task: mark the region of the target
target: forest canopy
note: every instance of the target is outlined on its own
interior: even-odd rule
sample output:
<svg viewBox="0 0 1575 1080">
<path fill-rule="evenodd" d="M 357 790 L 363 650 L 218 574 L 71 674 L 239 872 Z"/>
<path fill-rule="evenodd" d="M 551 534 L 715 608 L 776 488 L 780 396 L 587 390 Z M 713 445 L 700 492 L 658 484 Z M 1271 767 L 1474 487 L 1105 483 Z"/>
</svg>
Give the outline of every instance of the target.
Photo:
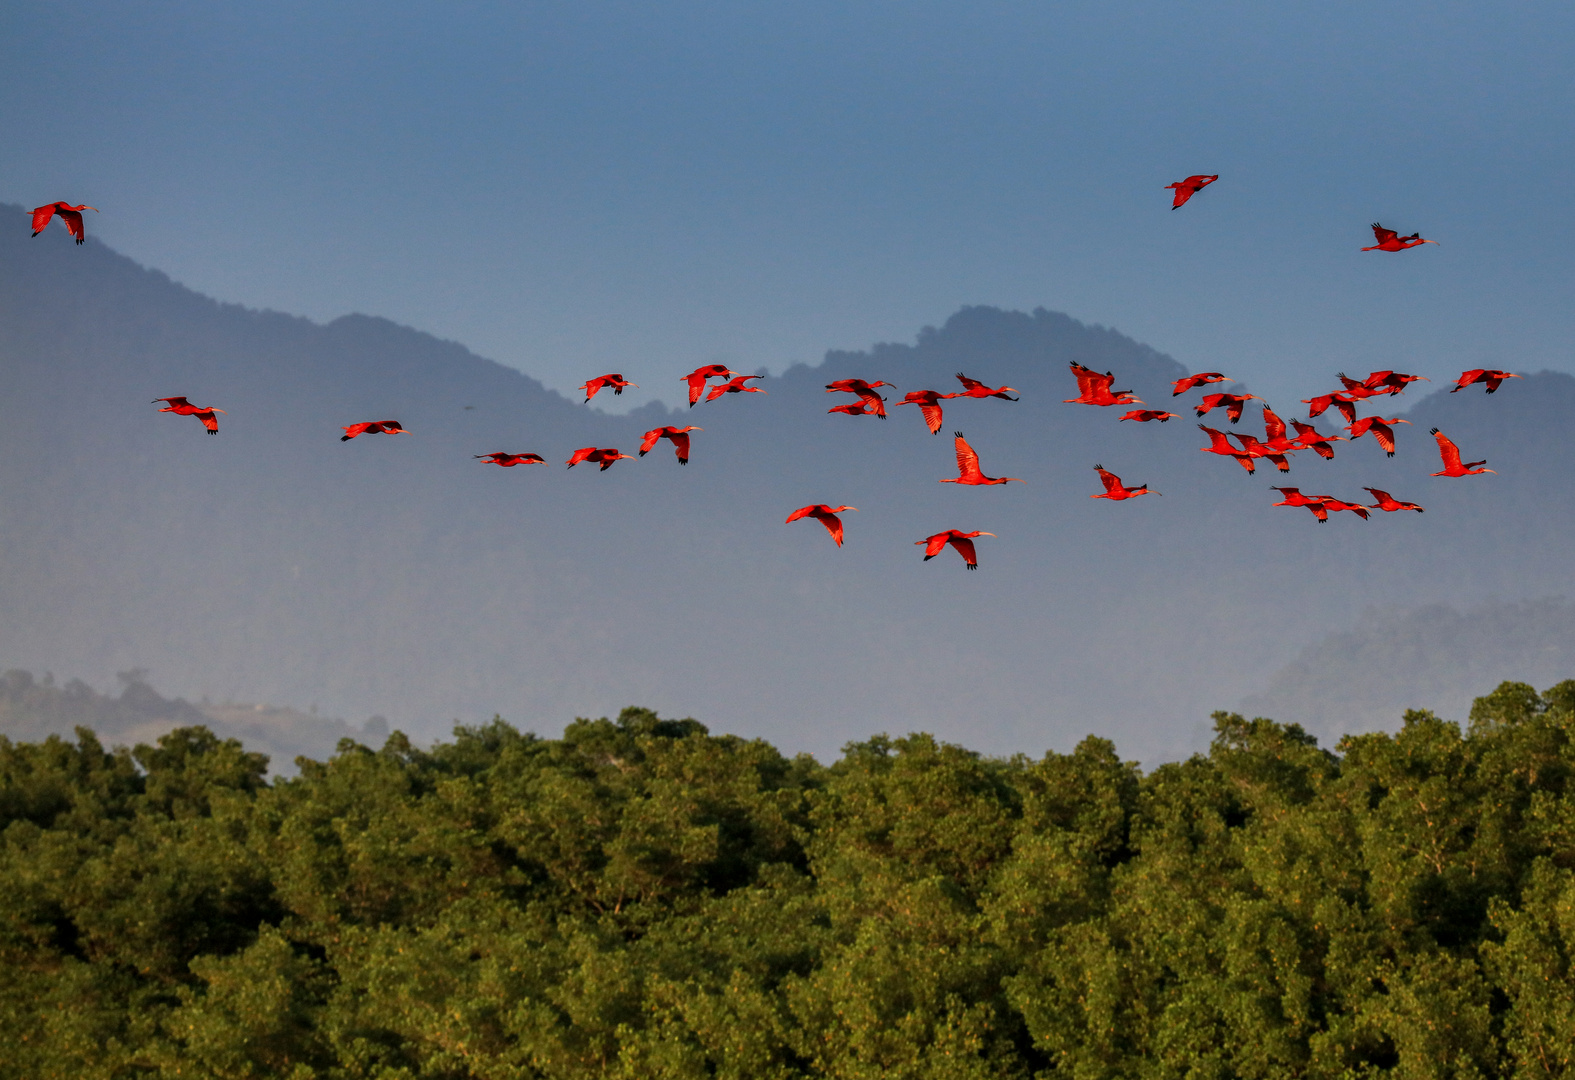
<svg viewBox="0 0 1575 1080">
<path fill-rule="evenodd" d="M 196 725 L 131 749 L 107 750 L 91 731 L 0 747 L 0 1076 L 33 1078 L 162 1077 L 722 1078 L 1489 1077 L 1571 1075 L 1575 1052 L 1575 744 L 1575 680 L 1542 692 L 1511 682 L 1475 702 L 1467 728 L 1413 710 L 1398 732 L 1348 736 L 1331 752 L 1295 726 L 1218 712 L 1210 751 L 1145 773 L 1095 736 L 1068 753 L 994 760 L 921 734 L 851 743 L 831 766 L 635 707 L 545 740 L 496 720 L 422 751 L 397 732 L 378 750 L 345 739 L 332 757 L 270 782 L 265 757 Z"/>
</svg>

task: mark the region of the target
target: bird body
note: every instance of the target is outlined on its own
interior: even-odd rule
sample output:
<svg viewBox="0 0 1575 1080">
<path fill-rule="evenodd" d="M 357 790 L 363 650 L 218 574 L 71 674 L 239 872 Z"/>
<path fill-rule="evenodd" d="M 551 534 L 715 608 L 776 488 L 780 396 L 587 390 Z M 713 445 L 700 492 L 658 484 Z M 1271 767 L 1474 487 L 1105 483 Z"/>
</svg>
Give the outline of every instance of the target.
<svg viewBox="0 0 1575 1080">
<path fill-rule="evenodd" d="M 968 443 L 961 432 L 954 432 L 956 456 L 960 477 L 942 479 L 938 482 L 975 486 L 999 485 L 1010 481 L 1025 482 L 1019 478 L 1004 477 L 1000 478 L 992 478 L 984 475 L 980 468 L 978 455 Z"/>
<path fill-rule="evenodd" d="M 1409 424 L 1410 421 L 1398 418 L 1384 419 L 1375 416 L 1363 418 L 1348 426 L 1353 441 L 1370 431 L 1389 457 L 1393 457 L 1395 450 L 1394 432 L 1391 425 L 1399 423 Z"/>
<path fill-rule="evenodd" d="M 1272 489 L 1281 492 L 1285 497 L 1282 501 L 1272 504 L 1273 506 L 1306 507 L 1311 511 L 1320 523 L 1326 523 L 1328 519 L 1328 512 L 1321 498 L 1302 495 L 1297 487 L 1276 487 Z"/>
<path fill-rule="evenodd" d="M 844 392 L 857 394 L 860 400 L 858 408 L 837 407 L 827 412 L 842 412 L 852 415 L 875 415 L 882 419 L 888 418 L 884 406 L 885 398 L 877 392 L 876 387 L 885 386 L 895 389 L 895 385 L 881 380 L 871 383 L 861 379 L 842 379 L 825 385 L 827 393 Z"/>
<path fill-rule="evenodd" d="M 1298 432 L 1298 436 L 1293 445 L 1312 450 L 1321 457 L 1331 460 L 1334 456 L 1332 441 L 1346 441 L 1344 437 L 1323 435 L 1317 431 L 1313 425 L 1292 419 L 1291 424 Z"/>
<path fill-rule="evenodd" d="M 1125 487 L 1118 476 L 1104 469 L 1102 465 L 1095 464 L 1094 468 L 1099 474 L 1105 489 L 1105 493 L 1089 495 L 1095 499 L 1108 499 L 1114 501 L 1122 501 L 1148 493 L 1161 494 L 1153 491 L 1145 484 L 1132 488 Z"/>
<path fill-rule="evenodd" d="M 712 401 L 726 394 L 733 394 L 745 392 L 752 393 L 767 393 L 758 387 L 750 387 L 746 385 L 747 380 L 754 379 L 764 379 L 764 375 L 742 375 L 734 378 L 729 381 L 711 387 L 705 401 Z"/>
<path fill-rule="evenodd" d="M 1371 372 L 1362 385 L 1368 389 L 1383 393 L 1396 394 L 1402 393 L 1408 384 L 1415 381 L 1430 381 L 1425 377 L 1400 373 L 1390 370 Z"/>
<path fill-rule="evenodd" d="M 168 406 L 157 411 L 186 416 L 194 416 L 202 422 L 209 434 L 217 433 L 216 414 L 224 414 L 225 410 L 212 407 L 201 407 L 193 405 L 183 396 L 156 399 L 151 403 L 166 402 Z"/>
<path fill-rule="evenodd" d="M 494 452 L 484 455 L 473 455 L 477 460 L 507 468 L 523 464 L 546 464 L 542 456 L 534 453 L 517 454 L 505 452 Z"/>
<path fill-rule="evenodd" d="M 32 212 L 32 235 L 35 237 L 41 233 L 53 216 L 58 215 L 64 225 L 75 239 L 76 244 L 80 245 L 85 242 L 85 226 L 81 211 L 91 209 L 98 212 L 95 208 L 83 204 L 75 206 L 60 201 L 35 208 Z"/>
<path fill-rule="evenodd" d="M 1163 423 L 1179 415 L 1161 410 L 1146 410 L 1133 410 L 1123 415 L 1120 419 L 1121 421 L 1132 420 L 1138 422 L 1148 422 L 1156 420 Z"/>
<path fill-rule="evenodd" d="M 1369 504 L 1369 508 L 1391 512 L 1408 509 L 1420 513 L 1424 512 L 1424 508 L 1415 503 L 1396 500 L 1388 493 L 1380 489 L 1369 488 L 1363 488 L 1380 501 L 1375 504 Z"/>
<path fill-rule="evenodd" d="M 1192 175 L 1183 180 L 1166 185 L 1166 189 L 1175 189 L 1172 210 L 1182 207 L 1194 194 L 1218 179 L 1218 175 L 1200 175 Z"/>
<path fill-rule="evenodd" d="M 1232 446 L 1224 432 L 1200 424 L 1197 426 L 1211 438 L 1211 446 L 1199 448 L 1201 452 L 1207 452 L 1233 458 L 1250 474 L 1255 474 L 1255 465 L 1252 454 Z"/>
<path fill-rule="evenodd" d="M 380 421 L 359 423 L 343 427 L 345 434 L 341 437 L 341 441 L 348 441 L 364 434 L 389 433 L 409 433 L 395 420 Z"/>
<path fill-rule="evenodd" d="M 1282 451 L 1269 447 L 1252 436 L 1232 431 L 1229 436 L 1237 439 L 1242 444 L 1242 450 L 1248 454 L 1254 459 L 1265 459 L 1273 463 L 1279 472 L 1289 472 L 1287 457 L 1288 451 Z"/>
<path fill-rule="evenodd" d="M 828 413 L 840 413 L 852 416 L 874 415 L 884 419 L 886 415 L 883 406 L 878 403 L 873 407 L 866 401 L 860 401 L 833 407 L 827 410 Z"/>
<path fill-rule="evenodd" d="M 1078 403 L 1102 406 L 1133 404 L 1146 404 L 1128 391 L 1111 391 L 1114 375 L 1108 372 L 1102 375 L 1076 362 L 1068 365 L 1078 382 L 1079 396 L 1073 399 L 1064 399 L 1064 403 Z"/>
<path fill-rule="evenodd" d="M 1336 408 L 1344 418 L 1347 424 L 1355 423 L 1355 397 L 1343 391 L 1336 391 L 1310 399 L 1302 399 L 1302 403 L 1309 404 L 1308 414 L 1310 418 L 1315 418 L 1323 414 L 1331 406 Z"/>
<path fill-rule="evenodd" d="M 693 408 L 704 392 L 709 379 L 714 377 L 725 379 L 739 374 L 720 364 L 703 365 L 679 380 L 688 383 L 689 407 Z"/>
<path fill-rule="evenodd" d="M 1429 475 L 1455 477 L 1484 473 L 1495 473 L 1495 469 L 1475 468 L 1486 464 L 1486 459 L 1473 462 L 1463 463 L 1458 447 L 1437 428 L 1433 428 L 1429 430 L 1437 441 L 1444 469 Z"/>
<path fill-rule="evenodd" d="M 1421 239 L 1418 232 L 1406 237 L 1399 236 L 1395 230 L 1387 229 L 1375 222 L 1372 227 L 1377 243 L 1373 246 L 1362 248 L 1363 251 L 1379 250 L 1393 252 L 1428 243 L 1437 244 L 1437 241 Z"/>
<path fill-rule="evenodd" d="M 970 378 L 959 372 L 955 377 L 964 385 L 964 390 L 959 394 L 953 396 L 964 396 L 977 399 L 994 397 L 1010 401 L 1016 401 L 1020 399 L 1011 397 L 1009 393 L 1017 392 L 1014 388 L 1007 386 L 996 388 L 990 388 L 980 381 Z"/>
<path fill-rule="evenodd" d="M 1239 421 L 1247 400 L 1263 400 L 1255 395 L 1249 394 L 1237 395 L 1223 392 L 1206 395 L 1195 409 L 1196 415 L 1201 417 L 1217 407 L 1225 408 L 1229 422 L 1233 424 Z"/>
<path fill-rule="evenodd" d="M 1282 453 L 1291 451 L 1300 447 L 1299 443 L 1286 437 L 1286 423 L 1267 405 L 1263 405 L 1263 416 L 1266 434 L 1263 444 L 1271 450 Z"/>
<path fill-rule="evenodd" d="M 838 514 L 845 511 L 857 511 L 857 507 L 845 506 L 831 507 L 825 504 L 813 504 L 794 510 L 786 520 L 785 524 L 807 517 L 813 517 L 824 525 L 838 547 L 842 546 L 844 533 L 843 524 Z"/>
<path fill-rule="evenodd" d="M 965 396 L 960 393 L 942 394 L 934 390 L 910 391 L 897 406 L 909 404 L 918 405 L 925 422 L 932 434 L 938 434 L 943 424 L 943 410 L 939 404 L 939 400 Z"/>
<path fill-rule="evenodd" d="M 612 388 L 616 396 L 620 395 L 625 387 L 634 386 L 638 389 L 638 385 L 628 381 L 620 374 L 607 374 L 589 380 L 583 385 L 577 388 L 586 393 L 585 402 L 586 404 L 603 388 Z"/>
<path fill-rule="evenodd" d="M 599 471 L 604 471 L 618 460 L 628 459 L 633 460 L 632 456 L 623 454 L 615 448 L 597 448 L 593 446 L 577 449 L 565 464 L 571 468 L 583 461 L 599 463 L 600 467 Z"/>
<path fill-rule="evenodd" d="M 986 535 L 995 536 L 993 533 L 981 531 L 964 533 L 953 528 L 914 543 L 925 546 L 926 550 L 923 561 L 927 561 L 941 552 L 948 543 L 963 557 L 969 570 L 977 569 L 977 558 L 973 538 Z"/>
<path fill-rule="evenodd" d="M 649 430 L 644 435 L 638 455 L 642 457 L 653 448 L 661 438 L 668 438 L 673 444 L 678 462 L 682 465 L 687 465 L 689 456 L 690 436 L 686 433 L 703 429 L 692 425 L 681 428 L 669 425 Z"/>
<path fill-rule="evenodd" d="M 1319 501 L 1327 511 L 1350 511 L 1365 520 L 1369 519 L 1370 515 L 1365 507 L 1360 504 L 1347 502 L 1335 499 L 1329 496 L 1320 496 Z"/>
<path fill-rule="evenodd" d="M 1234 381 L 1217 372 L 1208 372 L 1188 376 L 1175 381 L 1173 385 L 1173 397 L 1178 396 L 1194 388 L 1214 383 L 1226 381 Z"/>
<path fill-rule="evenodd" d="M 1509 378 L 1521 378 L 1522 376 L 1505 371 L 1490 369 L 1472 369 L 1461 374 L 1457 380 L 1457 385 L 1449 392 L 1454 393 L 1474 383 L 1484 383 L 1488 394 L 1496 392 L 1503 380 Z"/>
</svg>

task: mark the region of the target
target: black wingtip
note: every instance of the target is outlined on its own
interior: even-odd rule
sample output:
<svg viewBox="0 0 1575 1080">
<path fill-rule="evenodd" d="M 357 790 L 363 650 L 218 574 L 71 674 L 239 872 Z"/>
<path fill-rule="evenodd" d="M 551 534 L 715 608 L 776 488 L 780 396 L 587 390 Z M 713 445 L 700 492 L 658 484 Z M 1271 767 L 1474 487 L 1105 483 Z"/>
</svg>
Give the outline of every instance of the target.
<svg viewBox="0 0 1575 1080">
<path fill-rule="evenodd" d="M 341 441 L 349 441 L 352 437 L 348 435 L 343 435 L 345 436 L 341 436 Z"/>
<path fill-rule="evenodd" d="M 925 555 L 922 561 L 928 561 L 935 556 L 932 555 Z"/>
<path fill-rule="evenodd" d="M 1431 435 L 1432 434 L 1437 435 L 1440 429 L 1435 427 L 1428 430 Z"/>
<path fill-rule="evenodd" d="M 971 571 L 978 569 L 977 564 L 973 563 L 967 564 L 967 569 Z"/>
<path fill-rule="evenodd" d="M 687 465 L 690 459 L 687 458 L 678 458 L 680 465 Z"/>
</svg>

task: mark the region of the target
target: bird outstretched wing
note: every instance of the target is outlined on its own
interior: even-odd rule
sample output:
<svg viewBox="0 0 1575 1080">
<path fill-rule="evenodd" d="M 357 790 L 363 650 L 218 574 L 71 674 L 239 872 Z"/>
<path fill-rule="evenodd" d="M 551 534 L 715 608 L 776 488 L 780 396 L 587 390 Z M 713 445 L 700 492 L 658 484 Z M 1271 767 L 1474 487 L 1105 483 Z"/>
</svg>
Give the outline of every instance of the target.
<svg viewBox="0 0 1575 1080">
<path fill-rule="evenodd" d="M 1400 239 L 1396 231 L 1382 227 L 1381 224 L 1374 222 L 1372 226 L 1376 241 L 1379 245 Z"/>
<path fill-rule="evenodd" d="M 1123 486 L 1119 477 L 1105 469 L 1097 463 L 1094 467 L 1099 474 L 1104 487 L 1107 493 L 1113 493 L 1121 490 Z"/>
<path fill-rule="evenodd" d="M 956 458 L 960 476 L 964 478 L 977 477 L 981 475 L 978 455 L 968 443 L 961 432 L 954 432 Z"/>
<path fill-rule="evenodd" d="M 1446 469 L 1456 469 L 1461 467 L 1461 454 L 1456 445 L 1436 427 L 1429 431 L 1434 435 L 1438 445 L 1442 461 Z"/>
<path fill-rule="evenodd" d="M 976 549 L 972 540 L 966 537 L 957 536 L 951 538 L 949 542 L 964 559 L 969 569 L 975 569 L 977 565 Z"/>
</svg>

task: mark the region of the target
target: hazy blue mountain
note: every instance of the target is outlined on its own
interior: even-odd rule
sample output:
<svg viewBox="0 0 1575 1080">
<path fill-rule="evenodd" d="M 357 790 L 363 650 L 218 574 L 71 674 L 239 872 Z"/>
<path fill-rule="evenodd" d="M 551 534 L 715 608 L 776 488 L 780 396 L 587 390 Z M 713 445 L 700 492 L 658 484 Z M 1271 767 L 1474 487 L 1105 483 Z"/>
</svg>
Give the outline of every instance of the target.
<svg viewBox="0 0 1575 1080">
<path fill-rule="evenodd" d="M 925 729 L 991 752 L 1065 747 L 1092 729 L 1149 758 L 1201 741 L 1209 713 L 1259 690 L 1305 646 L 1355 625 L 1365 611 L 1509 601 L 1560 594 L 1570 581 L 1571 456 L 1562 423 L 1575 401 L 1575 378 L 1546 374 L 1508 383 L 1497 395 L 1411 392 L 1396 459 L 1365 438 L 1328 463 L 1303 452 L 1286 479 L 1205 455 L 1191 414 L 1162 426 L 1116 422 L 1121 410 L 1074 406 L 1069 360 L 1112 371 L 1151 405 L 1167 406 L 1179 364 L 1117 333 L 1052 313 L 966 308 L 916 339 L 792 368 L 754 393 L 685 409 L 679 371 L 644 370 L 638 356 L 607 364 L 645 386 L 670 385 L 673 402 L 614 417 L 557 396 L 522 374 L 386 320 L 351 315 L 328 324 L 212 302 L 92 241 L 81 248 L 19 229 L 0 236 L 0 653 L 7 665 L 61 671 L 104 686 L 114 671 L 146 667 L 160 686 L 191 699 L 278 701 L 350 718 L 377 713 L 420 736 L 499 712 L 520 726 L 555 732 L 573 715 L 606 715 L 631 702 L 818 753 L 879 730 Z M 1022 401 L 948 401 L 945 435 L 932 437 L 908 405 L 886 421 L 829 414 L 824 382 L 847 375 L 889 379 L 902 389 L 955 389 L 955 371 L 1020 390 Z M 1355 499 L 1367 483 L 1424 503 L 1428 512 L 1317 524 L 1305 510 L 1271 509 L 1276 482 Z M 678 467 L 668 446 L 602 473 L 561 464 L 579 445 L 633 447 L 648 426 L 699 423 L 690 466 Z M 950 485 L 953 429 L 966 431 L 989 471 L 1029 482 L 975 490 Z M 976 574 L 949 553 L 926 564 L 913 541 L 948 527 L 985 530 Z M 1435 480 L 1434 423 L 1500 475 Z M 158 414 L 149 399 L 177 394 L 227 409 L 213 438 L 193 419 Z M 814 521 L 782 522 L 797 505 L 852 503 L 841 551 Z M 1096 500 L 1095 462 L 1165 494 L 1122 504 Z M 398 418 L 415 434 L 338 441 L 345 423 Z M 489 450 L 539 451 L 554 465 L 501 470 L 472 460 Z M 1332 371 L 1308 371 L 1307 394 L 1335 388 Z"/>
<path fill-rule="evenodd" d="M 1543 600 L 1487 604 L 1462 612 L 1441 603 L 1399 612 L 1368 610 L 1353 629 L 1330 635 L 1303 650 L 1297 658 L 1270 679 L 1266 689 L 1243 700 L 1240 711 L 1300 723 L 1330 746 L 1343 734 L 1392 726 L 1406 708 L 1428 708 L 1449 719 L 1465 722 L 1473 700 L 1484 688 L 1509 679 L 1544 688 L 1575 674 L 1575 604 L 1562 597 Z"/>
</svg>

